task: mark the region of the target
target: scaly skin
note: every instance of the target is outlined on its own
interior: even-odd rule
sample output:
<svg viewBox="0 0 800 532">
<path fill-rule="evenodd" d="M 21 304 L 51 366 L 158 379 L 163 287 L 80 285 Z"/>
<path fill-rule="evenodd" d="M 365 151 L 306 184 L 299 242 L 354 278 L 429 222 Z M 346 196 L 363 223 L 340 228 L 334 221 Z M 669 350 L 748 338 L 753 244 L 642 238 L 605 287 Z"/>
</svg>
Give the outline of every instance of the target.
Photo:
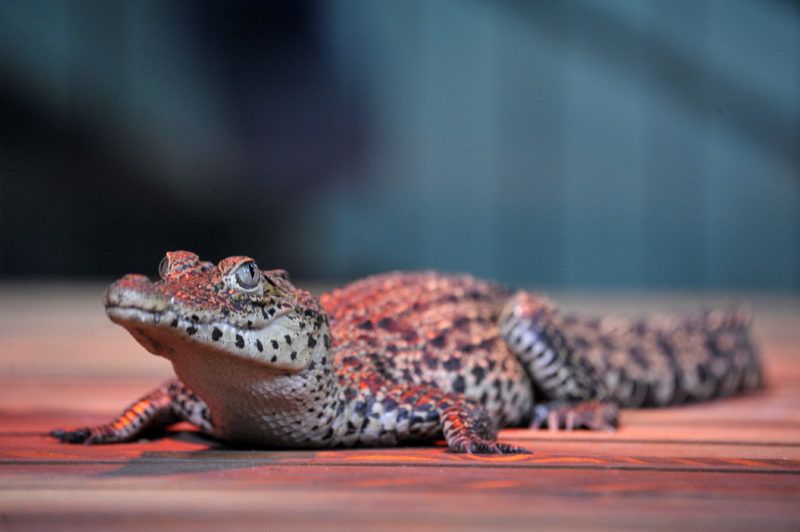
<svg viewBox="0 0 800 532">
<path fill-rule="evenodd" d="M 760 360 L 748 339 L 748 317 L 737 311 L 711 311 L 691 316 L 663 316 L 637 321 L 613 319 L 591 320 L 561 314 L 549 300 L 523 291 L 514 294 L 501 286 L 465 275 L 444 275 L 433 272 L 385 274 L 367 278 L 322 296 L 319 301 L 293 286 L 284 270 L 260 271 L 249 257 L 230 257 L 213 266 L 187 251 L 168 252 L 160 268 L 161 281 L 153 283 L 141 275 L 127 275 L 109 287 L 105 302 L 109 318 L 126 328 L 148 351 L 170 359 L 178 377 L 140 399 L 110 424 L 51 433 L 66 442 L 105 443 L 134 440 L 149 430 L 185 419 L 218 439 L 261 447 L 302 448 L 385 446 L 444 437 L 453 452 L 516 453 L 528 451 L 496 441 L 496 428 L 529 423 L 536 427 L 610 429 L 616 425 L 618 406 L 660 406 L 729 395 L 761 386 Z M 534 404 L 534 390 L 544 400 Z"/>
</svg>

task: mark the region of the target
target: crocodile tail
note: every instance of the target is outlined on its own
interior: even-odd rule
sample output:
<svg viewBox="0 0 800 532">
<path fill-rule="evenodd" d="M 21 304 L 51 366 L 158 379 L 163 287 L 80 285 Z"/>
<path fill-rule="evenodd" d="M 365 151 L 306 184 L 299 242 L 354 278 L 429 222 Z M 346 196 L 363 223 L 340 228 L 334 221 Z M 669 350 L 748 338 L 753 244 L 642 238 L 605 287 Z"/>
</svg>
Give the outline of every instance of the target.
<svg viewBox="0 0 800 532">
<path fill-rule="evenodd" d="M 640 320 L 611 316 L 600 319 L 591 319 L 578 315 L 553 311 L 549 318 L 551 326 L 561 332 L 566 346 L 580 359 L 586 361 L 601 378 L 609 396 L 621 406 L 628 407 L 667 406 L 728 396 L 762 387 L 763 377 L 760 359 L 751 337 L 752 312 L 745 307 L 730 307 L 687 313 L 657 314 Z"/>
<path fill-rule="evenodd" d="M 706 364 L 706 372 L 716 382 L 711 397 L 723 397 L 758 389 L 763 386 L 763 371 L 759 354 L 752 337 L 753 312 L 748 306 L 739 306 L 726 309 L 715 309 L 704 312 L 701 320 L 708 350 L 710 355 Z"/>
<path fill-rule="evenodd" d="M 628 338 L 616 340 L 626 347 L 631 360 L 625 368 L 614 367 L 614 360 L 606 360 L 609 371 L 617 373 L 609 384 L 622 406 L 664 406 L 715 399 L 757 389 L 763 385 L 763 374 L 759 354 L 751 338 L 752 311 L 745 307 L 732 307 L 726 309 L 720 308 L 691 313 L 654 316 L 637 322 L 627 329 Z M 648 371 L 636 371 L 635 365 L 644 361 L 649 365 Z"/>
</svg>

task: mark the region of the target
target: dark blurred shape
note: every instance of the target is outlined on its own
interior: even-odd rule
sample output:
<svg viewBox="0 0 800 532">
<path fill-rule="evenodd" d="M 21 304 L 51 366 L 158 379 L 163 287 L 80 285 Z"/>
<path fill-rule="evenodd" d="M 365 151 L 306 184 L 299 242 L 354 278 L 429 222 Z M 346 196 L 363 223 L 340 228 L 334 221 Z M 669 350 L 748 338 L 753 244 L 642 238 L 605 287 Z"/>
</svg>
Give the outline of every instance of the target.
<svg viewBox="0 0 800 532">
<path fill-rule="evenodd" d="M 187 248 L 213 259 L 236 253 L 253 253 L 302 272 L 292 228 L 295 217 L 301 215 L 307 192 L 332 170 L 354 158 L 359 148 L 357 111 L 333 82 L 317 32 L 314 4 L 299 2 L 55 2 L 6 2 L 0 9 L 5 34 L 0 93 L 2 184 L 0 188 L 0 270 L 5 276 L 116 275 L 129 271 L 151 272 L 166 249 Z M 22 33 L 28 44 L 16 39 Z"/>
</svg>

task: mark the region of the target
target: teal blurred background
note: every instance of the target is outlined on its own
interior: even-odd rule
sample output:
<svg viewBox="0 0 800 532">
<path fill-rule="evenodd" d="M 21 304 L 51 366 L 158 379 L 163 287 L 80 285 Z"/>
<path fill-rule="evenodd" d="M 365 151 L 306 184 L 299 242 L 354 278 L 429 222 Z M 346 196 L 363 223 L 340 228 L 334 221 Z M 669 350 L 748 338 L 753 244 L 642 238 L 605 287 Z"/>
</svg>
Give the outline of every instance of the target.
<svg viewBox="0 0 800 532">
<path fill-rule="evenodd" d="M 0 275 L 7 277 L 113 276 L 130 271 L 153 273 L 165 249 L 189 248 L 212 260 L 239 253 L 256 257 L 262 266 L 289 268 L 295 277 L 345 279 L 384 270 L 428 268 L 467 271 L 513 283 L 566 289 L 736 289 L 800 290 L 800 2 L 774 0 L 499 2 L 471 0 L 313 2 L 5 1 L 0 6 Z"/>
</svg>

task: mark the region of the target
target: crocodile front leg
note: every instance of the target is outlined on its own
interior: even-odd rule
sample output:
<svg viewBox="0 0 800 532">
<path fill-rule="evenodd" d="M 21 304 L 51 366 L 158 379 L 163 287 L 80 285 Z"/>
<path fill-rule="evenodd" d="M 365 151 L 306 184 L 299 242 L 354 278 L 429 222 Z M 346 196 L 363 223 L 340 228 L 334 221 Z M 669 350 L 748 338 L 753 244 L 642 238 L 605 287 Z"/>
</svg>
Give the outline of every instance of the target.
<svg viewBox="0 0 800 532">
<path fill-rule="evenodd" d="M 148 431 L 165 427 L 179 421 L 187 421 L 197 426 L 206 432 L 210 432 L 211 427 L 208 409 L 204 402 L 178 380 L 174 379 L 157 388 L 129 406 L 113 422 L 93 427 L 84 427 L 70 430 L 60 429 L 53 430 L 50 435 L 64 442 L 92 444 L 125 442 L 137 439 Z"/>
<path fill-rule="evenodd" d="M 485 409 L 481 406 L 463 401 L 455 404 L 444 410 L 441 415 L 443 433 L 451 451 L 458 453 L 481 454 L 529 454 L 530 450 L 496 441 L 497 433 Z"/>
</svg>

